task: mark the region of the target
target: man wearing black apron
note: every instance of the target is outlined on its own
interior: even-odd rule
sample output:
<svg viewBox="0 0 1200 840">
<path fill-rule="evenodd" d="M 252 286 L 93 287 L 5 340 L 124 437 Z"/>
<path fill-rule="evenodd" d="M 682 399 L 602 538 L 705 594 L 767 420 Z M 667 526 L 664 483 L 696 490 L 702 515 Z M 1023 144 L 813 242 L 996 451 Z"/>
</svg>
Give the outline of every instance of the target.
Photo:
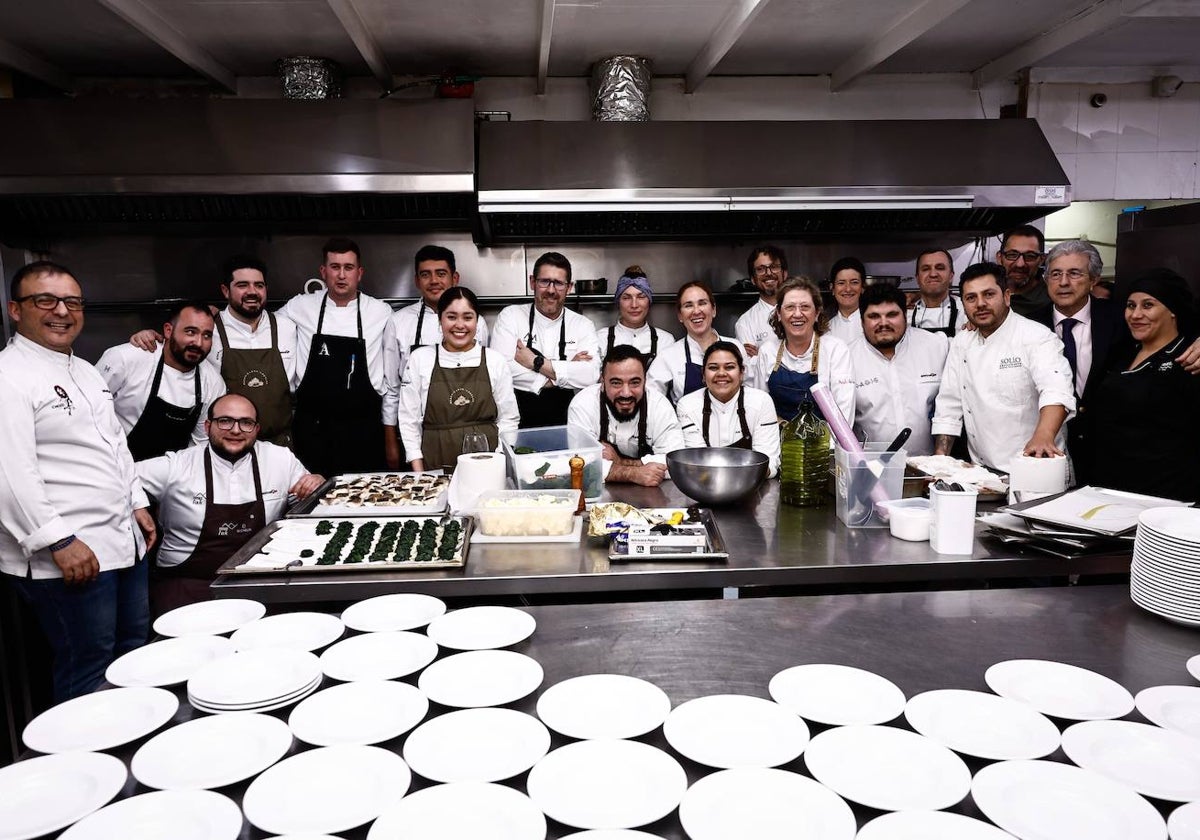
<svg viewBox="0 0 1200 840">
<path fill-rule="evenodd" d="M 966 320 L 961 304 L 950 292 L 954 274 L 952 257 L 946 250 L 932 249 L 921 252 L 916 259 L 915 271 L 920 296 L 909 317 L 910 325 L 930 332 L 943 334 L 952 339 L 958 330 L 962 328 Z"/>
</svg>

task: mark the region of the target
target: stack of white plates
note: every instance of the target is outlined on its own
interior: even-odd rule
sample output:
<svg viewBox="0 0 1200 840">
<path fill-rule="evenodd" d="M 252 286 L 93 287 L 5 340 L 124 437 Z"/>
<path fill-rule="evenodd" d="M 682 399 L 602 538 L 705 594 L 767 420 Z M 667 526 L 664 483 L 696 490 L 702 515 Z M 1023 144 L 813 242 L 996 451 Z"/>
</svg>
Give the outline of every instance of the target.
<svg viewBox="0 0 1200 840">
<path fill-rule="evenodd" d="M 195 674 L 187 683 L 188 701 L 196 709 L 211 713 L 265 711 L 286 707 L 315 691 L 321 683 L 322 674 L 318 658 L 310 652 L 275 648 L 268 648 L 238 653 L 212 662 Z"/>
<path fill-rule="evenodd" d="M 1200 508 L 1154 508 L 1140 514 L 1135 541 L 1131 569 L 1131 596 L 1134 602 L 1145 609 L 1170 620 L 1192 626 L 1200 626 Z"/>
</svg>

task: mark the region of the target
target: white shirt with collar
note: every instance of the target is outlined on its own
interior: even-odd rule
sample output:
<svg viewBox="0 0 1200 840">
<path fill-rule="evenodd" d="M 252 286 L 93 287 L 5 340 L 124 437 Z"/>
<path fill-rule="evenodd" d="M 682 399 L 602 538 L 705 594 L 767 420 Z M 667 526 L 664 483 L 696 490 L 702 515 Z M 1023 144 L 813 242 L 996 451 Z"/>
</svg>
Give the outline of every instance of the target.
<svg viewBox="0 0 1200 840">
<path fill-rule="evenodd" d="M 264 311 L 254 324 L 245 323 L 227 307 L 221 313 L 221 319 L 228 336 L 231 349 L 239 350 L 243 349 L 256 350 L 269 349 L 272 344 L 270 321 Z M 279 353 L 290 384 L 295 381 L 297 336 L 295 324 L 285 316 L 276 313 L 277 341 Z M 214 328 L 212 348 L 205 362 L 211 365 L 220 373 L 225 348 L 222 343 L 219 331 Z"/>
<path fill-rule="evenodd" d="M 703 411 L 705 388 L 682 397 L 676 407 L 686 447 L 727 446 L 741 439 L 742 429 L 738 413 L 738 399 L 736 395 L 724 404 L 712 396 L 708 441 L 703 437 Z M 780 429 L 773 401 L 768 393 L 752 387 L 743 387 L 745 416 L 751 435 L 751 445 L 754 450 L 768 455 L 770 476 L 776 475 L 779 468 L 781 449 Z"/>
<path fill-rule="evenodd" d="M 443 337 L 436 309 L 429 306 L 422 299 L 395 311 L 392 316 L 393 326 L 399 359 L 399 376 L 403 376 L 407 364 L 414 344 L 421 346 L 436 346 L 442 341 Z M 486 320 L 480 314 L 477 319 L 476 340 L 484 346 L 488 344 L 489 330 Z M 418 323 L 420 327 L 420 334 L 418 337 Z M 424 309 L 424 318 L 420 316 Z"/>
<path fill-rule="evenodd" d="M 148 402 L 157 366 L 165 351 L 165 345 L 160 346 L 156 352 L 149 353 L 127 343 L 107 349 L 96 364 L 111 390 L 116 414 L 127 435 L 132 430 L 142 415 Z M 204 423 L 209 405 L 226 392 L 226 385 L 218 371 L 211 366 L 201 363 L 192 371 L 182 372 L 165 363 L 157 396 L 169 404 L 190 410 L 195 404 L 195 377 L 199 375 L 201 383 L 201 411 L 191 435 L 192 444 L 204 444 L 207 439 Z"/>
<path fill-rule="evenodd" d="M 29 575 L 36 579 L 62 578 L 47 546 L 73 535 L 88 545 L 97 557 L 101 572 L 130 567 L 145 549 L 132 512 L 148 505 L 128 449 L 125 432 L 116 417 L 108 385 L 93 366 L 73 354 L 55 352 L 17 334 L 0 355 L 0 477 L 0 571 L 22 577 Z"/>
<path fill-rule="evenodd" d="M 175 566 L 187 560 L 194 551 L 200 536 L 207 506 L 204 464 L 204 453 L 211 450 L 210 446 L 194 447 L 138 462 L 136 468 L 146 493 L 159 503 L 159 518 L 162 525 L 161 544 L 157 561 L 158 566 Z M 264 441 L 255 444 L 266 519 L 263 527 L 281 518 L 287 506 L 289 489 L 308 472 L 290 450 Z M 255 501 L 252 461 L 248 452 L 232 463 L 214 452 L 211 456 L 214 502 L 218 504 L 239 504 Z"/>
<path fill-rule="evenodd" d="M 923 299 L 919 299 L 911 312 L 907 314 L 907 321 L 910 326 L 916 326 L 927 330 L 933 328 L 945 328 L 950 326 L 951 310 L 951 294 L 947 295 L 937 307 L 928 307 Z M 961 300 L 955 299 L 954 304 L 955 315 L 954 326 L 956 333 L 964 328 L 967 322 L 965 311 Z"/>
<path fill-rule="evenodd" d="M 762 344 L 775 336 L 774 332 L 769 323 L 769 318 L 776 308 L 775 304 L 769 303 L 759 297 L 753 306 L 737 319 L 735 326 L 735 335 L 738 341 L 743 344 L 753 344 L 761 349 Z"/>
<path fill-rule="evenodd" d="M 619 322 L 609 327 L 604 327 L 596 330 L 596 337 L 600 350 L 602 362 L 607 353 L 610 329 L 613 333 L 613 346 L 629 345 L 634 347 L 644 354 L 649 354 L 652 344 L 651 337 L 652 333 L 657 335 L 657 353 L 661 353 L 665 349 L 677 341 L 676 337 L 664 330 L 652 326 L 648 323 L 636 329 L 630 329 Z"/>
<path fill-rule="evenodd" d="M 910 455 L 929 455 L 934 449 L 930 426 L 949 348 L 947 336 L 909 326 L 895 348 L 890 360 L 865 339 L 849 347 L 855 378 L 855 434 L 860 440 L 890 442 L 906 427 L 913 431 L 904 448 Z"/>
<path fill-rule="evenodd" d="M 675 342 L 659 354 L 647 372 L 647 386 L 676 402 L 684 395 L 686 375 L 687 357 L 689 352 L 693 364 L 703 366 L 704 351 L 691 335 L 687 335 L 682 339 Z M 732 343 L 738 346 L 745 361 L 747 357 L 744 345 L 737 339 L 718 335 L 718 340 Z"/>
<path fill-rule="evenodd" d="M 684 447 L 684 440 L 675 411 L 667 399 L 648 387 L 645 391 L 647 416 L 646 439 L 653 453 L 640 459 L 642 463 L 666 463 L 665 454 Z M 603 385 L 596 384 L 583 389 L 572 399 L 568 411 L 568 424 L 582 429 L 592 438 L 600 440 L 600 403 Z M 606 404 L 605 409 L 609 415 L 608 440 L 625 458 L 638 451 L 638 417 L 620 422 L 614 417 L 611 409 Z M 606 478 L 612 462 L 603 459 L 603 474 Z"/>
<path fill-rule="evenodd" d="M 1001 326 L 985 339 L 979 331 L 962 331 L 952 339 L 931 428 L 932 435 L 957 435 L 965 427 L 972 461 L 1008 473 L 1011 461 L 1020 454 L 1036 428 L 1041 407 L 1063 405 L 1071 417 L 1076 405 L 1069 368 L 1059 338 L 1048 328 L 1010 311 Z M 1057 447 L 1065 450 L 1065 422 L 1056 437 Z"/>
<path fill-rule="evenodd" d="M 817 370 L 818 380 L 825 383 L 829 388 L 839 409 L 850 424 L 855 414 L 855 398 L 854 373 L 847 344 L 829 333 L 820 336 Z M 769 393 L 767 383 L 773 371 L 781 342 L 779 338 L 773 338 L 763 346 L 748 368 L 747 384 Z M 812 353 L 815 342 L 811 342 L 808 348 L 801 356 L 795 356 L 784 346 L 779 366 L 795 372 L 810 372 L 812 365 Z"/>
<path fill-rule="evenodd" d="M 556 375 L 555 386 L 578 391 L 597 382 L 600 372 L 600 349 L 596 339 L 596 327 L 588 317 L 564 308 L 557 319 L 551 320 L 535 310 L 532 340 L 534 349 L 552 363 Z M 489 346 L 507 360 L 516 390 L 537 393 L 550 382 L 546 377 L 514 362 L 517 340 L 530 345 L 529 315 L 533 303 L 505 306 L 495 321 Z M 564 352 L 560 354 L 559 344 L 564 318 L 566 326 L 566 340 Z M 573 357 L 583 351 L 589 352 L 591 359 L 586 361 L 572 361 Z"/>
<path fill-rule="evenodd" d="M 828 322 L 829 333 L 842 341 L 849 346 L 862 337 L 863 333 L 861 314 L 856 310 L 847 317 L 835 309 Z"/>
<path fill-rule="evenodd" d="M 1078 396 L 1083 394 L 1087 383 L 1093 355 L 1091 323 L 1092 319 L 1092 308 L 1090 295 L 1081 309 L 1072 316 L 1078 322 L 1071 327 L 1076 346 L 1076 371 L 1074 380 L 1075 392 Z M 1064 326 L 1062 322 L 1068 317 L 1054 307 L 1052 313 L 1055 334 L 1062 340 Z"/>
</svg>

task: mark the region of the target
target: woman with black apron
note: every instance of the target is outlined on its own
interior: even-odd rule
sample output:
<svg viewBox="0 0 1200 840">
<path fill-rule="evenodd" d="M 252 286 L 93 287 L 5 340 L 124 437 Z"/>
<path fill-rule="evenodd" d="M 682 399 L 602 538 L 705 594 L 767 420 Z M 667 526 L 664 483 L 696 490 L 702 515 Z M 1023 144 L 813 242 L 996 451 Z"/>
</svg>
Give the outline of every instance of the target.
<svg viewBox="0 0 1200 840">
<path fill-rule="evenodd" d="M 648 323 L 653 293 L 646 275 L 638 265 L 628 266 L 617 283 L 614 299 L 619 314 L 618 323 L 597 331 L 597 339 L 602 350 L 602 361 L 616 346 L 625 345 L 636 347 L 643 355 L 648 369 L 661 351 L 677 341 L 672 335 Z"/>
<path fill-rule="evenodd" d="M 676 404 L 684 396 L 703 388 L 702 358 L 706 349 L 716 341 L 726 341 L 741 346 L 735 339 L 719 335 L 712 325 L 717 311 L 712 290 L 705 282 L 691 280 L 680 288 L 677 300 L 677 317 L 687 330 L 684 338 L 661 350 L 647 373 L 648 382 Z"/>
</svg>

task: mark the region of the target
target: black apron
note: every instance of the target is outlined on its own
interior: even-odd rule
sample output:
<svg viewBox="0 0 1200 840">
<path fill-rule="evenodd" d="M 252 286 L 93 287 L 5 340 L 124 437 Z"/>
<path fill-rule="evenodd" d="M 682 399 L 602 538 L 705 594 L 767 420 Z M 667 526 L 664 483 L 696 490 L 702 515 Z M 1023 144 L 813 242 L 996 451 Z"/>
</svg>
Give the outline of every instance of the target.
<svg viewBox="0 0 1200 840">
<path fill-rule="evenodd" d="M 953 295 L 948 296 L 949 306 L 949 314 L 948 325 L 944 327 L 918 327 L 928 332 L 945 334 L 950 338 L 954 338 L 956 331 L 957 314 L 958 310 Z M 916 307 L 914 307 L 911 319 L 911 326 L 917 327 Z"/>
<path fill-rule="evenodd" d="M 650 326 L 651 345 L 650 349 L 647 353 L 643 353 L 646 368 L 648 369 L 655 359 L 657 355 L 658 344 L 657 331 Z M 606 358 L 612 351 L 615 345 L 615 325 L 611 325 L 608 329 L 607 344 L 605 354 Z"/>
<path fill-rule="evenodd" d="M 414 341 L 410 346 L 410 353 L 420 347 L 424 345 L 422 341 L 423 323 L 427 307 L 422 301 L 420 308 L 416 329 L 414 337 Z"/>
<path fill-rule="evenodd" d="M 278 329 L 274 313 L 267 312 L 271 337 L 270 349 L 231 348 L 220 313 L 214 316 L 215 325 L 222 343 L 222 357 L 220 371 L 228 393 L 244 396 L 254 404 L 260 426 L 258 439 L 285 446 L 291 441 L 292 397 L 289 380 L 278 347 Z"/>
<path fill-rule="evenodd" d="M 547 386 L 537 393 L 516 389 L 515 394 L 520 415 L 519 428 L 530 428 L 566 425 L 569 405 L 576 393 L 573 389 Z M 564 310 L 562 317 L 557 360 L 566 360 L 566 314 Z M 530 304 L 529 327 L 526 345 L 531 350 L 535 350 L 535 335 L 534 330 L 535 306 Z"/>
<path fill-rule="evenodd" d="M 193 371 L 195 395 L 195 405 L 189 409 L 170 404 L 158 397 L 158 393 L 162 378 L 167 348 L 164 347 L 160 356 L 145 407 L 137 422 L 128 434 L 127 443 L 134 461 L 139 461 L 163 455 L 169 452 L 186 448 L 191 443 L 191 435 L 200 417 L 202 407 L 201 374 L 199 364 Z"/>
<path fill-rule="evenodd" d="M 609 407 L 602 386 L 599 395 L 600 420 L 599 441 L 611 443 L 621 457 L 633 460 L 639 460 L 653 453 L 653 449 L 648 443 L 647 438 L 648 408 L 647 399 L 644 394 L 638 405 L 638 439 L 637 454 L 632 456 L 624 452 L 618 444 L 608 440 L 610 421 Z"/>
<path fill-rule="evenodd" d="M 745 410 L 744 387 L 739 390 L 738 396 L 737 413 L 743 437 L 728 445 L 730 447 L 748 450 L 752 449 L 752 437 L 747 420 Z M 702 435 L 706 446 L 712 446 L 709 433 L 712 410 L 712 399 L 711 394 L 706 388 L 703 398 L 702 421 Z"/>
<path fill-rule="evenodd" d="M 328 295 L 322 301 L 316 330 L 312 338 L 305 372 L 296 393 L 296 409 L 293 425 L 293 439 L 296 455 L 308 471 L 330 477 L 338 474 L 378 471 L 385 468 L 384 441 L 381 413 L 382 398 L 371 383 L 368 371 L 366 342 L 363 337 L 361 305 L 357 313 L 357 337 L 326 335 L 321 332 Z"/>
</svg>

